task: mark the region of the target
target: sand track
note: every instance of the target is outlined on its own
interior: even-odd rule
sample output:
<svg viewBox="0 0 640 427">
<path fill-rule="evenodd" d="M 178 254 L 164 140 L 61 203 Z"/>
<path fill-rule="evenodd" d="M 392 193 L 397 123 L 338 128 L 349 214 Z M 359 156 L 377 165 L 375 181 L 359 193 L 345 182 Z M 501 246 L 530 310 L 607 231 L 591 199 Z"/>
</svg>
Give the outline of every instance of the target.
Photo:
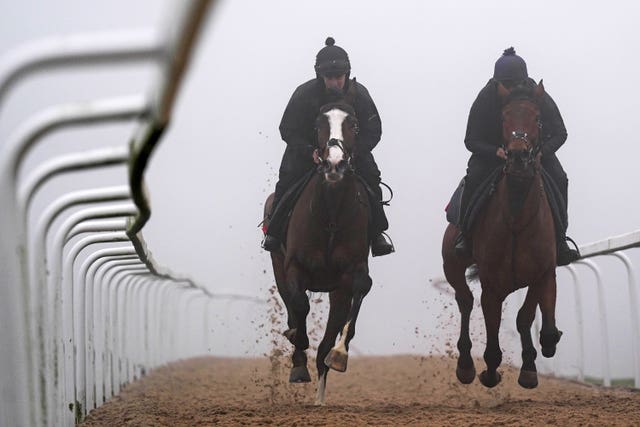
<svg viewBox="0 0 640 427">
<path fill-rule="evenodd" d="M 467 387 L 455 381 L 455 360 L 445 358 L 402 356 L 387 357 L 351 357 L 346 374 L 331 372 L 328 378 L 326 407 L 312 406 L 315 395 L 315 380 L 310 384 L 289 384 L 286 360 L 203 358 L 182 361 L 157 369 L 145 378 L 126 387 L 121 394 L 91 413 L 84 426 L 125 426 L 282 425 L 292 426 L 335 425 L 440 425 L 448 426 L 531 425 L 594 425 L 640 425 L 640 392 L 626 389 L 609 389 L 541 376 L 539 388 L 526 391 L 517 385 L 517 369 L 503 367 L 503 382 L 493 389 L 486 389 L 477 381 Z M 310 371 L 315 373 L 315 366 L 309 362 Z"/>
</svg>

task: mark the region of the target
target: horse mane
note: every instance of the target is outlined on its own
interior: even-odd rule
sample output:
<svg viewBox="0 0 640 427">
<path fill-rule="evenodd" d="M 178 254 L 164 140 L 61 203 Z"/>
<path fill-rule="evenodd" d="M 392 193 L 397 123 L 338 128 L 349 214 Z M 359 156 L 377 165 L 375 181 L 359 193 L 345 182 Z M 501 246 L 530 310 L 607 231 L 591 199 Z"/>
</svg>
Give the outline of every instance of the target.
<svg viewBox="0 0 640 427">
<path fill-rule="evenodd" d="M 344 100 L 337 100 L 323 105 L 320 109 L 321 114 L 329 111 L 333 109 L 337 108 L 344 111 L 350 115 L 355 117 L 355 111 L 353 107 Z"/>
<path fill-rule="evenodd" d="M 341 90 L 334 89 L 328 90 L 325 94 L 325 102 L 321 107 L 319 111 L 320 114 L 324 113 L 332 109 L 337 108 L 342 110 L 355 117 L 355 111 L 352 104 L 355 97 L 355 84 L 349 84 L 349 89 L 345 92 Z"/>
<path fill-rule="evenodd" d="M 514 101 L 522 100 L 526 100 L 530 101 L 535 102 L 534 92 L 534 88 L 533 88 L 525 83 L 521 83 L 513 87 L 509 93 L 509 94 L 505 100 L 504 105 Z"/>
</svg>

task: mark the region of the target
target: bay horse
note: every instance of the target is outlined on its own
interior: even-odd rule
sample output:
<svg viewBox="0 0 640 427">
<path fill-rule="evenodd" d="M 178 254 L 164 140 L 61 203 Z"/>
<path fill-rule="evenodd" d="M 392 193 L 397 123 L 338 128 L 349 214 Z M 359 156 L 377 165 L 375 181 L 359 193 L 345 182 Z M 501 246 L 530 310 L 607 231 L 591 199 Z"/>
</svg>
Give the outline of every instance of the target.
<svg viewBox="0 0 640 427">
<path fill-rule="evenodd" d="M 525 388 L 535 388 L 538 383 L 535 361 L 537 353 L 533 345 L 530 331 L 538 304 L 542 314 L 540 341 L 543 357 L 553 357 L 562 332 L 557 329 L 555 319 L 556 289 L 556 248 L 553 216 L 543 185 L 540 171 L 541 145 L 539 132 L 540 102 L 545 93 L 542 81 L 534 88 L 516 87 L 508 90 L 503 84 L 498 84 L 498 95 L 502 103 L 502 135 L 506 159 L 502 175 L 493 194 L 471 227 L 472 255 L 466 258 L 458 257 L 454 250 L 454 242 L 459 230 L 450 223 L 444 233 L 442 245 L 443 267 L 446 278 L 455 291 L 455 298 L 461 314 L 461 329 L 457 345 L 459 352 L 456 375 L 460 383 L 469 384 L 474 380 L 476 372 L 470 352 L 472 344 L 469 334 L 469 321 L 474 299 L 466 280 L 466 269 L 475 264 L 481 285 L 481 305 L 486 326 L 487 340 L 484 356 L 487 368 L 478 378 L 485 387 L 493 387 L 501 381 L 501 376 L 497 369 L 503 359 L 498 337 L 503 300 L 519 288 L 528 287 L 525 300 L 517 315 L 516 323 L 522 346 L 522 363 L 518 383 Z"/>
<path fill-rule="evenodd" d="M 309 347 L 306 322 L 310 307 L 306 291 L 329 293 L 330 308 L 325 334 L 318 348 L 316 364 L 319 378 L 315 405 L 324 405 L 327 375 L 329 368 L 344 372 L 347 366 L 349 344 L 355 333 L 356 322 L 362 302 L 372 285 L 368 264 L 369 245 L 368 224 L 370 215 L 366 188 L 354 173 L 351 160 L 356 153 L 355 141 L 358 130 L 358 123 L 353 108 L 343 100 L 322 106 L 316 121 L 317 148 L 312 155 L 317 168 L 295 204 L 289 220 L 284 248 L 271 254 L 273 269 L 279 293 L 286 305 L 288 329 L 284 334 L 295 347 L 292 357 L 293 366 L 288 380 L 293 383 L 311 382 L 305 350 Z M 265 226 L 268 221 L 266 213 L 271 211 L 272 194 L 265 205 Z M 339 342 L 334 346 L 338 334 L 342 334 Z"/>
</svg>

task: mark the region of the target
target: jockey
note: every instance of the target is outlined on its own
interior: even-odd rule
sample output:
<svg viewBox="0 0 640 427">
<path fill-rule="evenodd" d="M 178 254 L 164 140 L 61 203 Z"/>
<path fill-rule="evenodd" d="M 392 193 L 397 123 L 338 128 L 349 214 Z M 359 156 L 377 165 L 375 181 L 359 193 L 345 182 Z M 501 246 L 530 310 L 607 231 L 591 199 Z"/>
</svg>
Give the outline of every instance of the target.
<svg viewBox="0 0 640 427">
<path fill-rule="evenodd" d="M 520 85 L 536 86 L 535 81 L 528 77 L 526 63 L 512 47 L 505 50 L 495 64 L 494 75 L 479 93 L 470 110 L 464 143 L 472 154 L 469 160 L 460 207 L 460 218 L 464 218 L 472 196 L 479 186 L 506 158 L 504 150 L 500 147 L 502 136 L 501 104 L 497 94 L 498 83 L 502 83 L 505 87 L 510 88 Z M 567 212 L 568 179 L 555 153 L 564 143 L 567 137 L 567 132 L 558 108 L 552 98 L 546 92 L 540 104 L 541 114 L 540 120 L 542 144 L 541 164 L 557 186 L 564 200 L 564 211 L 560 213 L 566 218 Z M 579 256 L 578 251 L 568 248 L 565 225 L 559 225 L 556 220 L 557 256 L 557 265 L 566 265 L 576 260 Z M 471 249 L 468 239 L 472 224 L 457 224 L 461 231 L 456 240 L 455 247 L 456 253 L 460 255 L 470 255 Z"/>
<path fill-rule="evenodd" d="M 382 232 L 388 228 L 388 223 L 381 203 L 382 197 L 380 173 L 371 152 L 381 138 L 381 121 L 376 107 L 365 86 L 349 78 L 351 69 L 347 52 L 335 44 L 334 38 L 328 37 L 324 47 L 317 53 L 315 67 L 316 77 L 301 85 L 295 90 L 285 110 L 279 127 L 282 139 L 287 143 L 279 171 L 279 180 L 276 186 L 270 223 L 263 244 L 264 250 L 271 251 L 279 249 L 284 235 L 287 216 L 290 209 L 274 209 L 283 199 L 283 195 L 310 170 L 314 168 L 313 153 L 316 147 L 315 123 L 320 107 L 327 103 L 329 91 L 343 91 L 345 94 L 351 85 L 356 85 L 356 96 L 353 105 L 359 124 L 359 131 L 357 137 L 357 152 L 352 156 L 356 173 L 362 177 L 375 195 L 369 194 L 372 217 L 370 223 L 372 256 L 386 255 L 394 251 L 393 245 L 386 240 Z"/>
</svg>

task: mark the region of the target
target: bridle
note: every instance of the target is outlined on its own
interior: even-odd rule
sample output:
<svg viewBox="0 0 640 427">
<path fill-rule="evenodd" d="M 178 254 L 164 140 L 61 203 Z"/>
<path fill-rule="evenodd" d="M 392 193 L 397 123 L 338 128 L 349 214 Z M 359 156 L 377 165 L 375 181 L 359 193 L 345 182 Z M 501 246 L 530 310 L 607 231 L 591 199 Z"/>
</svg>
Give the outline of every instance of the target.
<svg viewBox="0 0 640 427">
<path fill-rule="evenodd" d="M 346 173 L 350 173 L 354 172 L 354 167 L 352 161 L 352 156 L 350 152 L 346 150 L 344 144 L 344 140 L 335 137 L 329 139 L 326 143 L 324 149 L 320 145 L 317 149 L 318 151 L 322 150 L 323 151 L 332 147 L 337 147 L 342 154 L 343 160 L 345 162 L 343 172 Z M 329 161 L 325 158 L 320 158 L 318 155 L 318 164 L 317 171 L 320 173 L 324 172 L 327 166 L 329 166 Z M 343 110 L 347 115 L 347 117 L 355 117 L 348 111 Z M 356 121 L 355 130 L 356 135 L 358 131 L 357 123 Z"/>
<path fill-rule="evenodd" d="M 326 145 L 327 148 L 332 147 L 338 147 L 343 154 L 344 160 L 346 162 L 346 166 L 345 173 L 350 173 L 354 172 L 354 167 L 352 161 L 352 157 L 350 153 L 345 150 L 342 140 L 334 138 L 330 138 Z M 322 173 L 324 172 L 324 168 L 329 164 L 327 159 L 320 158 L 317 168 L 317 172 Z"/>
<path fill-rule="evenodd" d="M 537 142 L 539 137 L 532 140 L 527 132 L 523 130 L 513 130 L 511 133 L 511 137 L 510 141 L 515 141 L 519 140 L 525 143 L 526 149 L 524 150 L 508 150 L 507 146 L 504 143 L 500 146 L 504 151 L 507 158 L 505 166 L 505 171 L 506 173 L 507 166 L 517 160 L 523 164 L 525 168 L 526 168 L 535 163 L 537 155 L 541 152 L 541 144 Z M 542 129 L 542 124 L 539 118 L 537 120 L 537 125 L 538 129 Z M 526 100 L 535 104 L 535 102 L 529 99 Z"/>
</svg>

